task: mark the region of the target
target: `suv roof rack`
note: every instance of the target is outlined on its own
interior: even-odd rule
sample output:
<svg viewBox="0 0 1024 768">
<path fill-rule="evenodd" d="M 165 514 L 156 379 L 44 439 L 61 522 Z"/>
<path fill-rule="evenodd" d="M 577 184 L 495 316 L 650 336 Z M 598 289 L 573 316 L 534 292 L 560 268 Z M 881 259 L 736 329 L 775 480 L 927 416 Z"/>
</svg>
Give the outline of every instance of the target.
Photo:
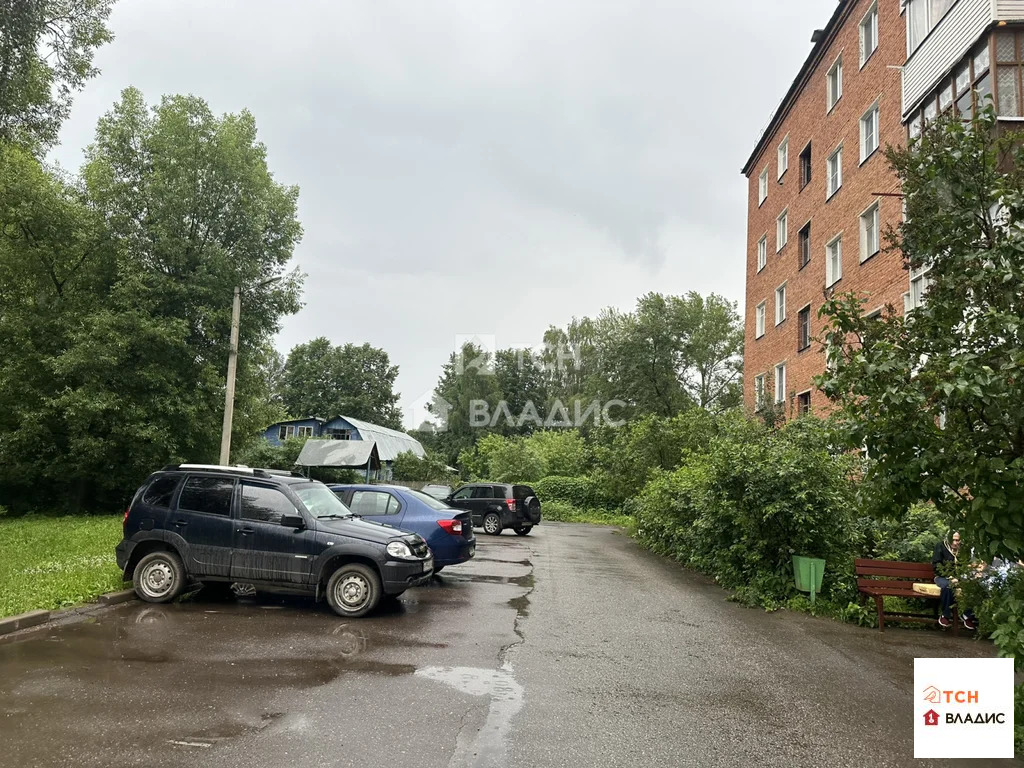
<svg viewBox="0 0 1024 768">
<path fill-rule="evenodd" d="M 251 468 L 243 465 L 236 465 L 232 466 L 226 465 L 200 464 L 196 463 L 183 463 L 179 464 L 173 464 L 163 467 L 162 471 L 182 470 L 195 471 L 227 472 L 262 477 L 269 477 L 268 473 L 264 470 Z"/>
</svg>

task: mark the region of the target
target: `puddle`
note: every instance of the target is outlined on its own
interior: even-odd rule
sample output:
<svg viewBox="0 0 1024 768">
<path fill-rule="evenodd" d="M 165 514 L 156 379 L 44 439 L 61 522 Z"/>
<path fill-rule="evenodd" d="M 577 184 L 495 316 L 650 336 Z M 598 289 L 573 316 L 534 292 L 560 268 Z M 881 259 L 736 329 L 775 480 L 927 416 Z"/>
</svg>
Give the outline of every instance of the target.
<svg viewBox="0 0 1024 768">
<path fill-rule="evenodd" d="M 417 676 L 443 683 L 464 694 L 490 698 L 488 713 L 483 725 L 473 738 L 464 727 L 457 736 L 455 752 L 449 762 L 449 768 L 504 766 L 507 761 L 507 747 L 513 719 L 523 706 L 523 689 L 508 670 L 495 670 L 467 667 L 426 667 L 415 671 Z"/>
</svg>

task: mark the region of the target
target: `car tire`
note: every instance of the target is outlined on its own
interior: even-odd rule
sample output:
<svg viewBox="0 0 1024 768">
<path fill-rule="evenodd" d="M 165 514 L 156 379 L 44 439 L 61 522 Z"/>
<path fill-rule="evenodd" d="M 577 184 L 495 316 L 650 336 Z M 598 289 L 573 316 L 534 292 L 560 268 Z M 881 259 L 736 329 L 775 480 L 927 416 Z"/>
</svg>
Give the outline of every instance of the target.
<svg viewBox="0 0 1024 768">
<path fill-rule="evenodd" d="M 380 577 L 371 567 L 357 563 L 349 563 L 338 568 L 331 576 L 327 584 L 326 595 L 329 605 L 338 615 L 348 618 L 362 617 L 372 611 L 380 602 L 382 595 L 382 587 Z"/>
<path fill-rule="evenodd" d="M 534 524 L 538 524 L 541 519 L 541 507 L 540 502 L 534 495 L 526 499 L 524 503 L 529 520 Z"/>
<path fill-rule="evenodd" d="M 514 528 L 514 532 L 520 536 L 526 536 L 532 531 L 533 525 L 525 525 L 523 526 L 518 526 Z"/>
<path fill-rule="evenodd" d="M 502 528 L 500 516 L 496 513 L 492 512 L 486 515 L 483 519 L 483 526 L 484 532 L 490 535 L 500 535 Z"/>
<path fill-rule="evenodd" d="M 134 569 L 133 578 L 134 591 L 141 600 L 152 603 L 164 603 L 172 601 L 182 592 L 186 585 L 186 570 L 176 553 L 169 551 L 156 551 L 142 557 Z"/>
</svg>

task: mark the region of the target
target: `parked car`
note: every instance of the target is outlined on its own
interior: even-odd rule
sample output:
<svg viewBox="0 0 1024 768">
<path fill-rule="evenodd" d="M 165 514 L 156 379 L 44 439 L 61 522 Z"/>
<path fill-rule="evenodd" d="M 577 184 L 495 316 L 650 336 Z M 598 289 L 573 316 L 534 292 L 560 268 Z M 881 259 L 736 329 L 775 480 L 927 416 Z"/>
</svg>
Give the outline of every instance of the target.
<svg viewBox="0 0 1024 768">
<path fill-rule="evenodd" d="M 359 617 L 371 612 L 385 595 L 395 596 L 430 579 L 434 562 L 424 538 L 356 517 L 325 484 L 287 473 L 247 468 L 183 464 L 169 466 L 151 475 L 135 494 L 123 520 L 123 539 L 116 547 L 117 564 L 142 600 L 155 603 L 170 602 L 192 583 L 226 586 L 233 583 L 253 584 L 256 589 L 307 594 L 326 599 L 334 611 L 344 617 Z"/>
<path fill-rule="evenodd" d="M 421 491 L 434 498 L 442 501 L 452 494 L 452 489 L 449 485 L 435 484 L 429 484 L 423 487 Z"/>
<path fill-rule="evenodd" d="M 418 534 L 426 541 L 433 555 L 435 573 L 445 567 L 465 562 L 474 556 L 476 544 L 470 513 L 456 509 L 422 492 L 398 486 L 355 484 L 328 485 L 354 513 L 366 519 Z"/>
<path fill-rule="evenodd" d="M 541 522 L 541 504 L 532 488 L 525 485 L 519 485 L 488 483 L 471 483 L 462 486 L 444 501 L 454 507 L 470 511 L 474 525 L 483 527 L 485 532 L 492 535 L 498 535 L 506 528 L 511 528 L 519 535 L 528 535 L 533 527 Z"/>
</svg>

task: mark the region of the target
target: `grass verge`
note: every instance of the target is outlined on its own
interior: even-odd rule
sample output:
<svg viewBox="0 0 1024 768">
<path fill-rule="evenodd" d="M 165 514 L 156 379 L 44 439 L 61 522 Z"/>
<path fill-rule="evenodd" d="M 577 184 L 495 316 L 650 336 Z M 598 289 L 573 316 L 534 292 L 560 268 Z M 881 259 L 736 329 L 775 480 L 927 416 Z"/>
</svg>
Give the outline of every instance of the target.
<svg viewBox="0 0 1024 768">
<path fill-rule="evenodd" d="M 633 517 L 600 509 L 580 508 L 563 501 L 551 500 L 543 503 L 542 510 L 544 520 L 617 526 L 633 531 Z"/>
<path fill-rule="evenodd" d="M 50 610 L 85 602 L 101 594 L 123 588 L 123 582 L 115 561 L 114 548 L 122 537 L 121 519 L 115 516 L 32 517 L 0 520 L 0 617 L 38 609 Z"/>
</svg>

